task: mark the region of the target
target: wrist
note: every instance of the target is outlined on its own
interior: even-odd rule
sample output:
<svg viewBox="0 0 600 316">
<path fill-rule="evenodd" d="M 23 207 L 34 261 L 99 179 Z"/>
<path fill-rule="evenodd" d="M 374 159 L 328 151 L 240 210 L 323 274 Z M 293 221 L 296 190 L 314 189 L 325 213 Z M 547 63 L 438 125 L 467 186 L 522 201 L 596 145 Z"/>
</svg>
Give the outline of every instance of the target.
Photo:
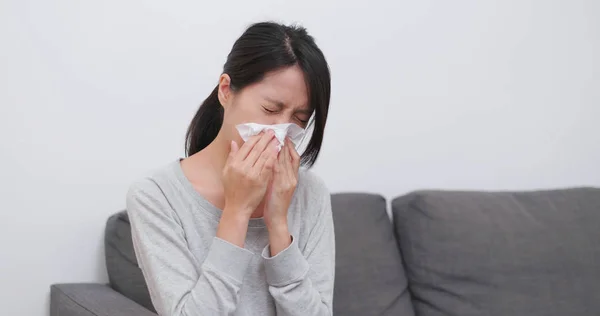
<svg viewBox="0 0 600 316">
<path fill-rule="evenodd" d="M 226 211 L 224 208 L 222 215 L 220 219 L 219 224 L 216 235 L 220 238 L 238 246 L 242 248 L 244 247 L 244 244 L 248 227 L 249 217 L 244 214 L 240 212 L 232 211 Z"/>
<path fill-rule="evenodd" d="M 272 226 L 268 227 L 269 235 L 270 252 L 271 256 L 274 256 L 285 249 L 290 245 L 292 241 L 290 233 L 286 222 L 286 225 L 280 224 L 282 225 Z"/>
<path fill-rule="evenodd" d="M 223 216 L 227 215 L 228 218 L 231 218 L 242 221 L 247 221 L 250 219 L 251 215 L 253 212 L 253 208 L 252 208 L 248 206 L 242 206 L 236 205 L 233 203 L 228 203 L 225 200 L 225 204 L 223 208 L 222 215 Z"/>
<path fill-rule="evenodd" d="M 222 212 L 221 217 L 221 222 L 225 221 L 234 225 L 247 226 L 248 223 L 250 219 L 250 215 L 248 215 L 244 212 L 232 211 L 225 208 Z"/>
<path fill-rule="evenodd" d="M 287 230 L 288 227 L 287 222 L 287 217 L 285 214 L 281 214 L 277 212 L 269 212 L 269 216 L 265 216 L 265 223 L 269 231 L 273 230 L 276 231 Z M 274 214 L 278 214 L 279 215 L 274 215 Z"/>
<path fill-rule="evenodd" d="M 274 223 L 267 224 L 267 228 L 269 233 L 269 236 L 278 237 L 285 236 L 289 235 L 289 231 L 288 227 L 287 222 L 279 222 L 278 224 L 274 224 Z"/>
</svg>

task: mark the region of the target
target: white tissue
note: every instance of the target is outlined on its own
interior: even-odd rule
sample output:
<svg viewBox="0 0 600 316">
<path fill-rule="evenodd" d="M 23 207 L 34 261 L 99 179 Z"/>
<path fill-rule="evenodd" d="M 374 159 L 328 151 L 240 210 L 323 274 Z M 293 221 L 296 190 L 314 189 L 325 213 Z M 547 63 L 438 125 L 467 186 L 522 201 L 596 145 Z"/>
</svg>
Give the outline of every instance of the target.
<svg viewBox="0 0 600 316">
<path fill-rule="evenodd" d="M 301 142 L 306 131 L 296 124 L 290 123 L 270 125 L 265 125 L 254 123 L 246 123 L 242 124 L 236 125 L 236 129 L 237 129 L 242 139 L 246 141 L 251 137 L 259 134 L 260 132 L 268 130 L 274 130 L 276 138 L 279 142 L 278 150 L 280 150 L 284 144 L 286 136 L 290 138 L 290 139 L 297 149 Z"/>
</svg>

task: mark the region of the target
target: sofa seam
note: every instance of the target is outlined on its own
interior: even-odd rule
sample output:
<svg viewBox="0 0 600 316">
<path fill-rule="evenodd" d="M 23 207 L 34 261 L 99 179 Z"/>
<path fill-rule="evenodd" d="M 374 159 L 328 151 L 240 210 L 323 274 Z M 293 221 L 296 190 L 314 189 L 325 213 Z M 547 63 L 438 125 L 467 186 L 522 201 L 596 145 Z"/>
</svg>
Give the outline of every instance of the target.
<svg viewBox="0 0 600 316">
<path fill-rule="evenodd" d="M 98 314 L 93 312 L 88 308 L 83 305 L 68 294 L 57 286 L 54 286 L 54 288 L 70 300 L 78 306 L 89 313 L 94 316 L 101 316 Z"/>
</svg>

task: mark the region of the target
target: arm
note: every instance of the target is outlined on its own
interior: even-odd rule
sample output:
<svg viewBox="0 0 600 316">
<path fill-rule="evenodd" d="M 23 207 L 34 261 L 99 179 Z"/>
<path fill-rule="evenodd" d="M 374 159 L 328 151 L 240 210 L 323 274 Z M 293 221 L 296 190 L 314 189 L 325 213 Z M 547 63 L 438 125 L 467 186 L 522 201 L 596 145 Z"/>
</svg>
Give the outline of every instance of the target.
<svg viewBox="0 0 600 316">
<path fill-rule="evenodd" d="M 291 244 L 280 252 L 274 251 L 268 246 L 264 249 L 262 254 L 265 266 L 265 271 L 269 290 L 275 301 L 278 315 L 282 316 L 305 315 L 332 315 L 332 306 L 335 266 L 335 248 L 334 231 L 331 207 L 330 195 L 324 187 L 314 206 L 320 209 L 319 214 L 311 231 L 305 249 L 299 249 L 296 239 L 292 237 Z M 271 252 L 278 253 L 271 257 Z"/>
<path fill-rule="evenodd" d="M 213 239 L 204 262 L 199 263 L 188 248 L 183 229 L 177 216 L 164 196 L 161 190 L 152 180 L 147 179 L 132 186 L 127 197 L 127 210 L 131 221 L 133 242 L 137 258 L 147 284 L 152 301 L 159 315 L 211 315 L 229 315 L 234 311 L 238 302 L 238 295 L 244 275 L 252 257 L 252 253 L 217 237 Z"/>
</svg>

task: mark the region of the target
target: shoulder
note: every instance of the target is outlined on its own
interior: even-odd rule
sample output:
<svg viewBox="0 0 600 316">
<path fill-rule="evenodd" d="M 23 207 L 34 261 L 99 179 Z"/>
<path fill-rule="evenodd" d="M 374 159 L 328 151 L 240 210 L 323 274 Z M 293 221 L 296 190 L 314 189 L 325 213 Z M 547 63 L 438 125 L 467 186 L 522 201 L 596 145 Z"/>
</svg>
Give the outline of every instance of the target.
<svg viewBox="0 0 600 316">
<path fill-rule="evenodd" d="M 161 191 L 161 187 L 168 181 L 172 172 L 173 167 L 172 163 L 155 169 L 149 172 L 145 175 L 139 178 L 132 183 L 129 187 L 127 196 L 133 196 L 147 194 L 155 194 Z"/>
<path fill-rule="evenodd" d="M 307 169 L 300 169 L 299 172 L 298 182 L 296 192 L 297 197 L 305 202 L 309 206 L 320 206 L 317 208 L 327 207 L 330 202 L 330 192 L 323 180 L 313 172 Z"/>
<path fill-rule="evenodd" d="M 329 195 L 329 191 L 324 181 L 317 175 L 309 169 L 299 169 L 298 189 L 299 188 L 307 193 L 311 193 L 317 195 Z"/>
<path fill-rule="evenodd" d="M 168 205 L 168 200 L 166 194 L 173 181 L 173 165 L 171 164 L 156 169 L 144 176 L 136 180 L 129 186 L 126 197 L 128 212 L 139 210 L 141 205 L 145 209 L 152 206 L 158 206 L 163 207 Z"/>
<path fill-rule="evenodd" d="M 133 182 L 129 187 L 127 193 L 127 200 L 133 199 L 137 199 L 141 197 L 148 196 L 153 196 L 157 197 L 161 192 L 160 188 L 156 182 L 153 178 L 149 176 L 144 177 L 140 178 Z"/>
</svg>

